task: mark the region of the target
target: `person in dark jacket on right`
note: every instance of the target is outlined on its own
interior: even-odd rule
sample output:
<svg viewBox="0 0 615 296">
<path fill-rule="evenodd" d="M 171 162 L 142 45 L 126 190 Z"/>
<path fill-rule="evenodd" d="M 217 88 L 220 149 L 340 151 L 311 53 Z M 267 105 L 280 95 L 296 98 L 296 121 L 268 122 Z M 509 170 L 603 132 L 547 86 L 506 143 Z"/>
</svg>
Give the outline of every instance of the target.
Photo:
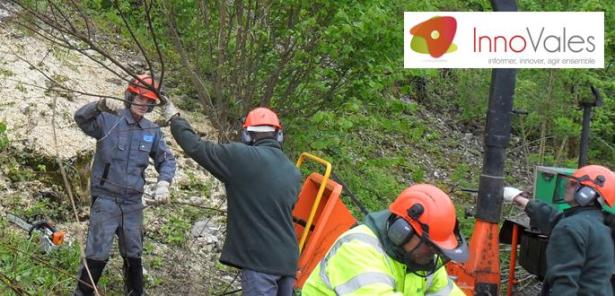
<svg viewBox="0 0 615 296">
<path fill-rule="evenodd" d="M 544 233 L 550 236 L 546 252 L 547 260 L 547 268 L 542 291 L 542 295 L 596 295 L 605 296 L 614 295 L 611 280 L 615 272 L 614 246 L 610 228 L 604 222 L 603 206 L 613 206 L 615 202 L 615 173 L 605 167 L 596 165 L 589 165 L 576 170 L 572 176 L 558 175 L 558 178 L 565 178 L 567 182 L 564 199 L 571 207 L 561 213 L 547 204 L 534 199 L 529 199 L 529 194 L 513 187 L 504 187 L 503 199 L 524 208 L 532 223 Z"/>
<path fill-rule="evenodd" d="M 181 117 L 169 99 L 168 104 L 163 107 L 164 118 L 170 122 L 172 135 L 186 154 L 224 183 L 227 195 L 227 231 L 220 262 L 241 269 L 241 283 L 243 295 L 250 296 L 289 296 L 293 294 L 299 251 L 292 219 L 292 210 L 296 202 L 302 179 L 297 168 L 282 151 L 282 127 L 276 113 L 266 108 L 260 107 L 249 112 L 243 124 L 242 143 L 220 144 L 201 139 L 193 130 L 186 119 Z"/>
</svg>

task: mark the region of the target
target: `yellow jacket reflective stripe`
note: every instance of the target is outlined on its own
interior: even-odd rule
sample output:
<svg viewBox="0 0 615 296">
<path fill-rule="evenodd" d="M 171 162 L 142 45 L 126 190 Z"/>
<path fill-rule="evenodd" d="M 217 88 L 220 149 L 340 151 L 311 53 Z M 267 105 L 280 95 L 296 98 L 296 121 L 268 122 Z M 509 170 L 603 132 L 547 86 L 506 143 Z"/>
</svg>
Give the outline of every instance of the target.
<svg viewBox="0 0 615 296">
<path fill-rule="evenodd" d="M 313 271 L 303 287 L 302 295 L 306 296 L 319 295 L 351 295 L 355 296 L 366 295 L 454 295 L 465 295 L 448 277 L 445 269 L 441 268 L 429 277 L 422 277 L 412 273 L 406 273 L 405 265 L 394 260 L 387 255 L 375 234 L 366 226 L 362 225 L 349 230 L 339 238 L 319 264 Z"/>
</svg>

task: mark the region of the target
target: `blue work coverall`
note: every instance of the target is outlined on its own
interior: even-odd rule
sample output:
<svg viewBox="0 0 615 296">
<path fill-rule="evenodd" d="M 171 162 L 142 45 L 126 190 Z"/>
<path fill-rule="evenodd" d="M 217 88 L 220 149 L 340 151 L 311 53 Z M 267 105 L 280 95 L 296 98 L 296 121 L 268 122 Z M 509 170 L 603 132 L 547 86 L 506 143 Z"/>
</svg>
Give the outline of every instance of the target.
<svg viewBox="0 0 615 296">
<path fill-rule="evenodd" d="M 142 281 L 141 259 L 143 247 L 143 214 L 142 195 L 145 182 L 144 173 L 151 158 L 159 175 L 158 179 L 171 183 L 176 167 L 175 159 L 165 142 L 160 127 L 143 117 L 137 122 L 129 109 L 124 109 L 118 114 L 109 113 L 98 110 L 96 101 L 85 105 L 76 112 L 74 117 L 77 124 L 82 131 L 97 140 L 90 185 L 92 200 L 86 248 L 86 258 L 91 269 L 101 272 L 110 253 L 115 235 L 118 235 L 120 251 L 124 261 L 126 275 L 130 283 L 131 272 L 141 272 L 140 276 Z"/>
</svg>

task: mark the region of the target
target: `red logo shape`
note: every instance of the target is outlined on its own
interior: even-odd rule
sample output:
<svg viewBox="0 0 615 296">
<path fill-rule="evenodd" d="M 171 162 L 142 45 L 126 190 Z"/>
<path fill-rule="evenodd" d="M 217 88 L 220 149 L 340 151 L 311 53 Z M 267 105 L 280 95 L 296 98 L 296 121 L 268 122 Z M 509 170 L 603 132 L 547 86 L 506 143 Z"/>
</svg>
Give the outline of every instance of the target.
<svg viewBox="0 0 615 296">
<path fill-rule="evenodd" d="M 449 51 L 455 35 L 457 27 L 457 23 L 455 18 L 448 16 L 437 16 L 418 24 L 411 28 L 410 33 L 416 37 L 420 37 L 424 39 L 427 46 L 427 50 L 432 57 L 437 58 Z M 454 44 L 450 51 L 454 51 L 456 47 Z M 420 51 L 413 48 L 416 52 L 422 52 Z"/>
</svg>

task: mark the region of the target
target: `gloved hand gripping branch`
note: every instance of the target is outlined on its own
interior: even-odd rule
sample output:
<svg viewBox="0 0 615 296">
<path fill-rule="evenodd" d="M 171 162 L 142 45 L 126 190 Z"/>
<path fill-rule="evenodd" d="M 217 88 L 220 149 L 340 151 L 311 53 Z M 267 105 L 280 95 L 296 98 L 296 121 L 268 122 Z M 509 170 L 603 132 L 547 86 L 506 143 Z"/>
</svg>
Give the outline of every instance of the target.
<svg viewBox="0 0 615 296">
<path fill-rule="evenodd" d="M 164 120 L 168 122 L 174 118 L 175 116 L 179 116 L 179 112 L 172 102 L 166 96 L 162 96 L 166 102 L 166 104 L 165 104 L 161 107 Z"/>
</svg>

